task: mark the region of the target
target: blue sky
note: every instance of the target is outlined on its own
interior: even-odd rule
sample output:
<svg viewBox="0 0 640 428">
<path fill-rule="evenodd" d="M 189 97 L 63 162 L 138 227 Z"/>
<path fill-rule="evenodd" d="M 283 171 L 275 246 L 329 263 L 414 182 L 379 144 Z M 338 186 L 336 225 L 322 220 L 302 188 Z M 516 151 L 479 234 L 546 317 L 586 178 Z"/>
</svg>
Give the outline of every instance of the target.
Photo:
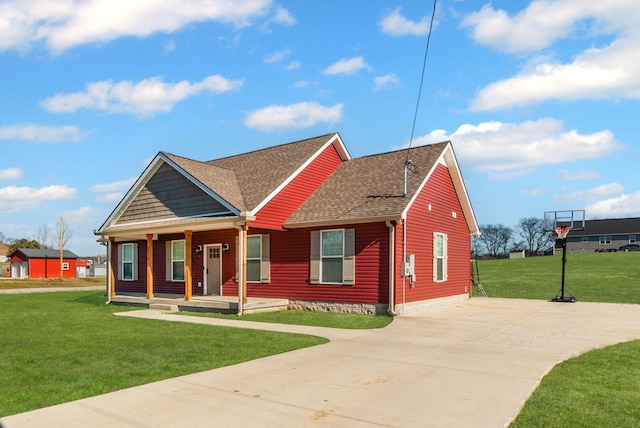
<svg viewBox="0 0 640 428">
<path fill-rule="evenodd" d="M 217 0 L 204 1 L 38 0 L 0 0 L 0 202 L 0 230 L 5 237 L 34 239 L 43 224 L 53 228 L 61 216 L 74 234 L 67 247 L 83 257 L 105 252 L 93 235 L 155 154 L 161 150 L 202 161 L 338 131 L 353 158 L 408 146 L 432 8 L 432 1 L 323 1 Z M 413 145 L 452 140 L 479 224 L 500 223 L 513 227 L 521 217 L 541 216 L 548 210 L 585 209 L 587 219 L 640 216 L 640 188 L 638 128 L 640 88 L 640 4 L 637 0 L 475 1 L 440 0 L 437 7 Z"/>
</svg>

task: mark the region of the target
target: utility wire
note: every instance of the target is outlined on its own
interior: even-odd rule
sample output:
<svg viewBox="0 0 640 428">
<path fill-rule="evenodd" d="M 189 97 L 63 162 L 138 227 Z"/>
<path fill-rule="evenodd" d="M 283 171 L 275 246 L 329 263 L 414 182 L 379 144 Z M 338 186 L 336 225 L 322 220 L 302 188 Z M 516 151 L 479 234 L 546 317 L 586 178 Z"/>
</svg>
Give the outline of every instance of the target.
<svg viewBox="0 0 640 428">
<path fill-rule="evenodd" d="M 419 88 L 415 110 L 413 120 L 409 144 L 405 161 L 405 166 L 409 161 L 410 163 L 409 156 L 413 140 L 421 96 L 427 59 L 430 41 L 432 32 L 436 9 L 437 0 L 434 0 L 432 14 L 426 44 L 421 75 Z"/>
</svg>

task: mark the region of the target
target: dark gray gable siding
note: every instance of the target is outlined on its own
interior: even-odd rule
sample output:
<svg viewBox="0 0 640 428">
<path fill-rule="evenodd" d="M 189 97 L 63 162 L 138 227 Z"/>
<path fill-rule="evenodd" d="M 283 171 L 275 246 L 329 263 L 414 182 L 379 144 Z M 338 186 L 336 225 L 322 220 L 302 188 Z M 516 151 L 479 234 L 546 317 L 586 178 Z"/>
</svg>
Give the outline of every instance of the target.
<svg viewBox="0 0 640 428">
<path fill-rule="evenodd" d="M 116 224 L 165 219 L 212 215 L 227 213 L 229 210 L 170 166 L 163 164 L 121 215 Z"/>
</svg>

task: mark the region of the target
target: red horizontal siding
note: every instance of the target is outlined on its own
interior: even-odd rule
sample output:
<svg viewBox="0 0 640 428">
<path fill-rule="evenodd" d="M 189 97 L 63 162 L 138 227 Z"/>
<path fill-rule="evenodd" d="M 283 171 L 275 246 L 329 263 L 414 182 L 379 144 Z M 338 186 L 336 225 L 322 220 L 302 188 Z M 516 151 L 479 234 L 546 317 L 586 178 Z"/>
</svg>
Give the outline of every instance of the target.
<svg viewBox="0 0 640 428">
<path fill-rule="evenodd" d="M 333 145 L 330 145 L 297 176 L 257 213 L 255 221 L 250 224 L 254 227 L 259 227 L 271 229 L 280 229 L 285 220 L 289 218 L 295 211 L 325 180 L 340 164 L 342 160 Z"/>
<path fill-rule="evenodd" d="M 42 259 L 34 258 L 29 260 L 29 278 L 60 278 L 60 259 Z M 63 263 L 68 263 L 70 267 L 66 270 L 62 270 L 63 278 L 76 278 L 76 259 L 63 259 Z"/>
<path fill-rule="evenodd" d="M 405 280 L 404 295 L 402 285 L 396 288 L 396 303 L 418 301 L 467 293 L 470 285 L 470 232 L 448 170 L 445 166 L 438 165 L 421 193 L 414 202 L 408 213 L 406 221 L 407 241 L 407 254 L 415 254 L 416 272 L 416 280 L 411 288 L 407 279 Z M 433 232 L 445 233 L 448 238 L 448 275 L 446 282 L 433 282 Z M 399 270 L 402 262 L 402 226 L 398 226 L 397 241 L 400 245 L 397 258 Z M 398 284 L 402 284 L 401 277 Z"/>
</svg>

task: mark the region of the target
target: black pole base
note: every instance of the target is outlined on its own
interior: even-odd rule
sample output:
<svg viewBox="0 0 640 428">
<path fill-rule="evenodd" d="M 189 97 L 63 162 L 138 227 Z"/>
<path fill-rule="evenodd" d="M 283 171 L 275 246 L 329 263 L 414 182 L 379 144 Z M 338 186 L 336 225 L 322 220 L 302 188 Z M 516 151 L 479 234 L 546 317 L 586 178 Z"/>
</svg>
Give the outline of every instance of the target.
<svg viewBox="0 0 640 428">
<path fill-rule="evenodd" d="M 563 296 L 565 297 L 559 296 L 557 296 L 550 300 L 550 302 L 575 303 L 578 300 L 573 296 Z"/>
</svg>

